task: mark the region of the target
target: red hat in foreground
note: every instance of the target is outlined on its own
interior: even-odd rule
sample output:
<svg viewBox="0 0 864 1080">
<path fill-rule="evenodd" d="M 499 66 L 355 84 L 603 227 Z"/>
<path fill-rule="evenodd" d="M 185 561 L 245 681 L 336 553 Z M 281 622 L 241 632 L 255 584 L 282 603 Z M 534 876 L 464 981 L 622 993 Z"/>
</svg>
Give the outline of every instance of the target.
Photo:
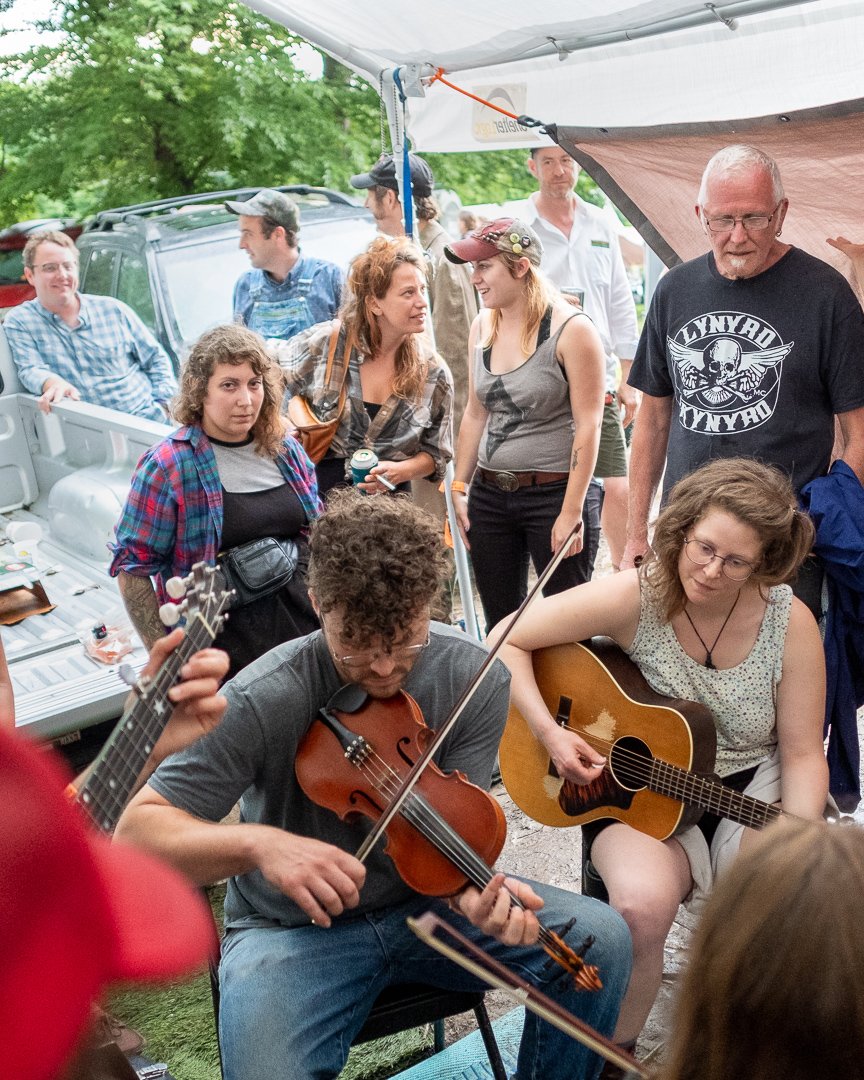
<svg viewBox="0 0 864 1080">
<path fill-rule="evenodd" d="M 6 1075 L 34 1080 L 56 1080 L 89 1026 L 91 1006 L 113 982 L 168 980 L 202 968 L 215 944 L 214 922 L 205 902 L 180 875 L 152 857 L 98 835 L 64 793 L 67 777 L 51 754 L 27 744 L 23 738 L 0 732 L 0 1055 Z"/>
</svg>

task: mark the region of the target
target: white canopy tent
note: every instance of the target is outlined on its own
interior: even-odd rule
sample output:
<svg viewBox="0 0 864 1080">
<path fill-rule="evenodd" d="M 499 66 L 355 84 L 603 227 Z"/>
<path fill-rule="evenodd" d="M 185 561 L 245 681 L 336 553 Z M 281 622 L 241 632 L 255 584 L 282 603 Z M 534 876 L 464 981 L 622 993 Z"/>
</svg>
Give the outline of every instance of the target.
<svg viewBox="0 0 864 1080">
<path fill-rule="evenodd" d="M 846 269 L 842 258 L 823 242 L 828 234 L 864 235 L 864 5 L 858 0 L 747 0 L 717 5 L 696 0 L 580 0 L 547 0 L 533 21 L 524 0 L 499 0 L 490 5 L 438 0 L 423 5 L 382 0 L 362 5 L 353 0 L 252 0 L 251 6 L 295 31 L 383 88 L 398 152 L 402 135 L 393 101 L 392 72 L 408 96 L 408 131 L 418 151 L 459 151 L 529 147 L 547 141 L 538 129 L 523 126 L 429 78 L 442 68 L 451 82 L 520 116 L 528 115 L 550 126 L 550 134 L 574 155 L 668 264 L 706 248 L 692 211 L 700 172 L 711 152 L 728 142 L 747 140 L 763 146 L 778 158 L 792 206 L 783 237 Z"/>
<path fill-rule="evenodd" d="M 401 161 L 406 127 L 413 147 L 421 152 L 486 150 L 538 146 L 552 139 L 567 149 L 634 224 L 650 247 L 669 265 L 708 249 L 693 210 L 702 168 L 714 151 L 729 143 L 747 141 L 762 146 L 778 160 L 791 206 L 783 238 L 849 271 L 842 256 L 824 243 L 827 235 L 864 239 L 864 2 L 860 0 L 739 0 L 718 4 L 687 0 L 546 0 L 534 17 L 523 0 L 498 0 L 484 5 L 457 0 L 431 0 L 424 4 L 377 0 L 361 4 L 350 0 L 247 0 L 251 7 L 281 23 L 362 75 L 378 88 L 387 110 L 394 153 Z M 464 547 L 456 541 L 457 571 L 469 630 L 478 636 Z M 482 100 L 477 102 L 434 78 L 441 71 L 450 82 Z M 545 128 L 519 123 L 519 117 L 531 117 Z M 482 103 L 487 101 L 515 115 L 510 118 Z M 448 486 L 448 511 L 455 524 Z"/>
</svg>

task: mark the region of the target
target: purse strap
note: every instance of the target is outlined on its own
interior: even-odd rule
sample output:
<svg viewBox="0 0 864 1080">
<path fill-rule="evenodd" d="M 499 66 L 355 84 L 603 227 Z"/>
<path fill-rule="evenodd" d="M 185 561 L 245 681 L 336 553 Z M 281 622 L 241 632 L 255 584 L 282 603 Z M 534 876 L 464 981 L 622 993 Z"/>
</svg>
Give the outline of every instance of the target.
<svg viewBox="0 0 864 1080">
<path fill-rule="evenodd" d="M 345 343 L 341 365 L 341 375 L 339 401 L 338 406 L 340 415 L 344 406 L 347 395 L 347 384 L 351 350 L 353 346 L 353 335 L 346 332 Z M 333 380 L 333 373 L 335 365 L 335 358 L 338 341 L 343 325 L 340 320 L 335 320 L 335 324 L 330 336 L 328 356 L 325 372 L 324 386 L 329 389 Z"/>
</svg>

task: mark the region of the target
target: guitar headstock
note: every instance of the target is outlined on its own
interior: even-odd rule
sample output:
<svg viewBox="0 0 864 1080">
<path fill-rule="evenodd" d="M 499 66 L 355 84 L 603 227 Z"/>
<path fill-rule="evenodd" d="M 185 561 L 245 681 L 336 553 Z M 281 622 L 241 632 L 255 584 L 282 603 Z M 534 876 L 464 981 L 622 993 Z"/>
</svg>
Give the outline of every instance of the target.
<svg viewBox="0 0 864 1080">
<path fill-rule="evenodd" d="M 195 563 L 186 578 L 172 577 L 166 583 L 166 590 L 173 599 L 183 598 L 179 604 L 167 603 L 160 608 L 160 617 L 166 626 L 173 627 L 184 617 L 188 630 L 194 622 L 199 622 L 208 628 L 211 639 L 217 635 L 225 620 L 225 613 L 233 597 L 233 591 L 226 588 L 223 576 L 216 568 L 203 562 Z"/>
</svg>

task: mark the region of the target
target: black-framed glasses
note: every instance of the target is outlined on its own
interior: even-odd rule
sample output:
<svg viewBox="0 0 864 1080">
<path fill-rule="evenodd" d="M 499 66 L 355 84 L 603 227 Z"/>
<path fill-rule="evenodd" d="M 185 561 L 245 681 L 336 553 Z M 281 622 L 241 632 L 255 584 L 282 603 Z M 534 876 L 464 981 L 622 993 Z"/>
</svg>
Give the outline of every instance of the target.
<svg viewBox="0 0 864 1080">
<path fill-rule="evenodd" d="M 720 558 L 723 574 L 734 581 L 746 581 L 757 569 L 750 563 L 734 555 L 725 557 L 719 556 L 715 548 L 711 545 L 694 538 L 686 538 L 684 542 L 684 551 L 690 561 L 699 566 L 706 566 L 716 559 Z"/>
<path fill-rule="evenodd" d="M 710 233 L 717 235 L 733 230 L 736 223 L 740 222 L 747 232 L 758 232 L 767 229 L 781 205 L 782 199 L 769 215 L 752 213 L 741 216 L 724 215 L 709 217 L 705 216 L 703 210 L 703 219 Z"/>
<path fill-rule="evenodd" d="M 395 660 L 407 660 L 419 654 L 430 645 L 430 635 L 428 631 L 425 640 L 419 643 L 395 647 L 378 651 L 339 656 L 331 649 L 331 653 L 336 661 L 347 668 L 360 669 L 370 666 L 385 655 Z"/>
</svg>

